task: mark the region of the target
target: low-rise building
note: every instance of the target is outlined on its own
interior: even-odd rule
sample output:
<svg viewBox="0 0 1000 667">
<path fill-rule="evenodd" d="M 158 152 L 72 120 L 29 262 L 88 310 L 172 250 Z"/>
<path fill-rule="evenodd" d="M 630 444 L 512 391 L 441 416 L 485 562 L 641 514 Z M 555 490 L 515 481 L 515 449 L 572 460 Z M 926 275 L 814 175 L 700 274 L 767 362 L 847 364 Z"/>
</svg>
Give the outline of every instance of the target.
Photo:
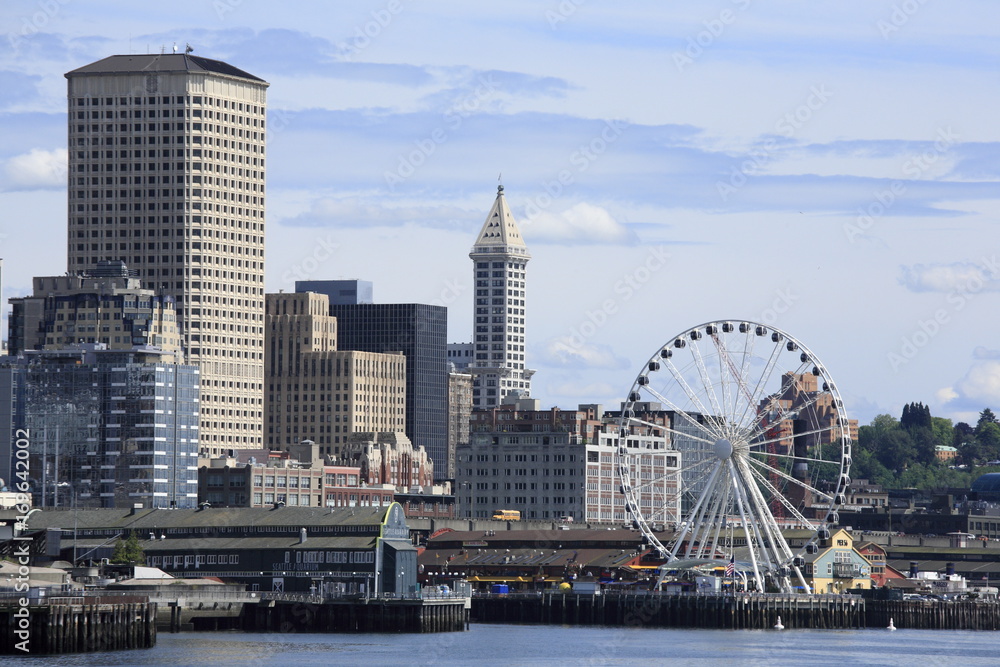
<svg viewBox="0 0 1000 667">
<path fill-rule="evenodd" d="M 417 553 L 410 541 L 406 517 L 398 503 L 387 506 L 363 508 L 209 508 L 171 511 L 154 509 L 54 511 L 35 513 L 28 520 L 28 529 L 45 542 L 58 532 L 57 557 L 98 562 L 111 556 L 116 541 L 135 533 L 145 554 L 145 565 L 159 568 L 175 577 L 192 578 L 215 577 L 225 582 L 243 584 L 253 591 L 395 594 L 416 592 Z"/>
</svg>

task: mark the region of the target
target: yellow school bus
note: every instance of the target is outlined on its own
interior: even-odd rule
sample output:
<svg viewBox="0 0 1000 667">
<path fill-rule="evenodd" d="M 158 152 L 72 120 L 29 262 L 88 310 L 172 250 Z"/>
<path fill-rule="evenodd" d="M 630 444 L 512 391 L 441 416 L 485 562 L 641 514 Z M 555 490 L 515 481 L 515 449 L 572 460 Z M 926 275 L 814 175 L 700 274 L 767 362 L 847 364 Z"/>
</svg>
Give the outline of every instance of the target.
<svg viewBox="0 0 1000 667">
<path fill-rule="evenodd" d="M 501 509 L 502 510 L 495 510 L 492 518 L 495 520 L 514 521 L 519 521 L 521 518 L 521 511 Z"/>
</svg>

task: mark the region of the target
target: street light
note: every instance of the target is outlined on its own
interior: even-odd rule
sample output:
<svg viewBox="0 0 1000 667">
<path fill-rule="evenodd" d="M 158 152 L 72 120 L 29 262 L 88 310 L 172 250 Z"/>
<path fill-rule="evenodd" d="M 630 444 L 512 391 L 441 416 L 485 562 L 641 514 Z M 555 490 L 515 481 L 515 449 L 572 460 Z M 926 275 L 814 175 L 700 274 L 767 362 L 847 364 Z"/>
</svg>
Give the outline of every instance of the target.
<svg viewBox="0 0 1000 667">
<path fill-rule="evenodd" d="M 77 554 L 78 532 L 77 492 L 75 487 L 68 482 L 62 482 L 55 485 L 58 487 L 68 487 L 72 493 L 71 500 L 72 503 L 71 508 L 73 512 L 74 520 L 73 545 L 73 567 L 77 568 Z"/>
</svg>

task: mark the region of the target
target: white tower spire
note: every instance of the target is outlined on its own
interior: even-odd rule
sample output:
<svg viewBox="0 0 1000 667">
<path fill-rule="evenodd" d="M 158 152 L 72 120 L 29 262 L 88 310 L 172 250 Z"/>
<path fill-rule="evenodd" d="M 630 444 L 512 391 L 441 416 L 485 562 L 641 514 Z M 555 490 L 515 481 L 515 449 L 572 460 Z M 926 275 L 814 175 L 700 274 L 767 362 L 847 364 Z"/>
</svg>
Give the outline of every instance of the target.
<svg viewBox="0 0 1000 667">
<path fill-rule="evenodd" d="M 530 379 L 534 372 L 525 368 L 525 330 L 526 266 L 530 255 L 504 197 L 504 186 L 499 184 L 496 198 L 469 256 L 474 263 L 475 303 L 473 359 L 468 370 L 475 375 L 473 390 L 473 407 L 479 409 L 491 408 L 500 404 L 509 393 L 516 392 L 530 397 Z"/>
</svg>

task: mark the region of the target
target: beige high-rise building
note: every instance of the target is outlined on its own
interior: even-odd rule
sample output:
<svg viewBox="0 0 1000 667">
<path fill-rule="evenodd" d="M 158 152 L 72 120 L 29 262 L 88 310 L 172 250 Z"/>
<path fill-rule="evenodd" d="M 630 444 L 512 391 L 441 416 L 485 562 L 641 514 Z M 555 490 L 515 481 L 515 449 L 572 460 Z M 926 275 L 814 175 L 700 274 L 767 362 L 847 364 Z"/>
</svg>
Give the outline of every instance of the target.
<svg viewBox="0 0 1000 667">
<path fill-rule="evenodd" d="M 504 196 L 502 184 L 469 256 L 474 261 L 475 291 L 474 356 L 466 370 L 474 376 L 472 395 L 473 407 L 477 409 L 490 409 L 502 404 L 507 395 L 513 393 L 520 397 L 529 397 L 533 371 L 525 366 L 525 322 L 526 266 L 530 255 Z"/>
<path fill-rule="evenodd" d="M 68 73 L 68 271 L 74 273 L 91 269 L 103 260 L 121 260 L 137 272 L 145 287 L 174 298 L 186 360 L 201 369 L 200 445 L 213 455 L 229 448 L 262 448 L 264 339 L 265 122 L 267 82 L 226 63 L 184 53 L 111 56 Z"/>
<path fill-rule="evenodd" d="M 310 292 L 270 294 L 266 295 L 266 375 L 265 410 L 266 446 L 272 449 L 283 449 L 307 439 L 316 443 L 321 454 L 338 456 L 353 432 L 405 432 L 406 358 L 402 353 L 379 353 L 337 350 L 337 320 L 331 314 L 327 295 Z"/>
</svg>

